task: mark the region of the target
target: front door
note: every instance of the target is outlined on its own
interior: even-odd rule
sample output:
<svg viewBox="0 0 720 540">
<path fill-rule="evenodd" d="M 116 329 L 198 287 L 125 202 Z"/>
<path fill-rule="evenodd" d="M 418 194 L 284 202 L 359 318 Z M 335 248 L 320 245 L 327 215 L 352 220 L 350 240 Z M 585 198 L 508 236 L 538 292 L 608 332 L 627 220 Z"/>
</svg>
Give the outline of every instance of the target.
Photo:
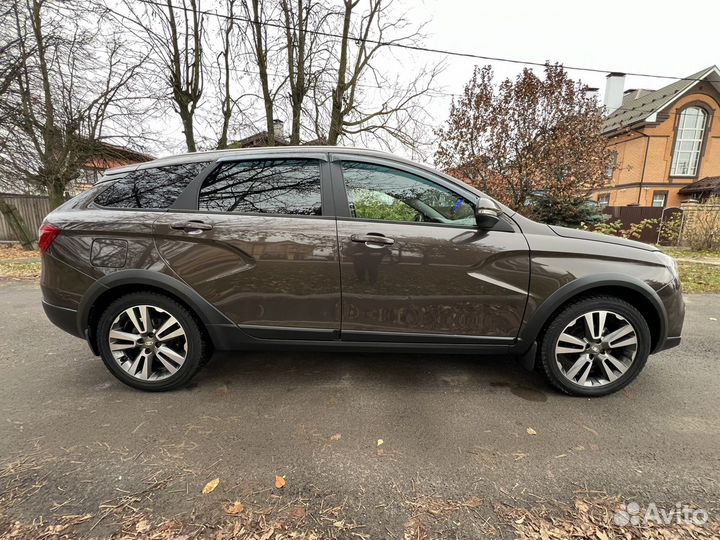
<svg viewBox="0 0 720 540">
<path fill-rule="evenodd" d="M 342 289 L 342 340 L 386 340 L 416 342 L 429 340 L 468 341 L 507 343 L 517 336 L 526 303 L 529 278 L 529 252 L 524 236 L 507 221 L 492 230 L 479 230 L 475 223 L 474 203 L 470 194 L 433 175 L 407 166 L 368 161 L 351 161 L 337 155 L 333 164 L 334 188 L 347 195 L 347 216 L 338 218 Z"/>
<path fill-rule="evenodd" d="M 197 186 L 197 209 L 167 212 L 155 224 L 157 248 L 174 272 L 228 317 L 252 335 L 282 339 L 304 336 L 310 339 L 336 339 L 340 329 L 340 279 L 335 218 L 324 213 L 324 198 L 321 177 L 327 174 L 327 162 L 320 159 L 296 159 L 292 157 L 219 162 L 214 170 Z"/>
</svg>

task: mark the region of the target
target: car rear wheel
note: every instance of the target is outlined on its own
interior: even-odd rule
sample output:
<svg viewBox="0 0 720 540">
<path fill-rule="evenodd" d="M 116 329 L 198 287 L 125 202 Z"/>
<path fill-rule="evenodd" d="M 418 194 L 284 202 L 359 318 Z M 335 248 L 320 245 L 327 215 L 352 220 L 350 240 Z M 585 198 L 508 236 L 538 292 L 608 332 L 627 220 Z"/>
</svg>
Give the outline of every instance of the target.
<svg viewBox="0 0 720 540">
<path fill-rule="evenodd" d="M 583 299 L 569 305 L 557 314 L 547 327 L 541 341 L 541 363 L 544 373 L 552 384 L 568 394 L 583 396 L 600 396 L 612 393 L 624 387 L 634 380 L 645 365 L 650 351 L 651 337 L 647 322 L 640 312 L 630 304 L 613 296 L 596 296 Z"/>
<path fill-rule="evenodd" d="M 195 317 L 183 306 L 169 297 L 153 292 L 137 292 L 123 296 L 110 304 L 100 317 L 97 336 L 102 359 L 112 374 L 129 386 L 148 391 L 163 391 L 179 387 L 189 382 L 207 360 L 210 353 L 207 339 Z"/>
</svg>

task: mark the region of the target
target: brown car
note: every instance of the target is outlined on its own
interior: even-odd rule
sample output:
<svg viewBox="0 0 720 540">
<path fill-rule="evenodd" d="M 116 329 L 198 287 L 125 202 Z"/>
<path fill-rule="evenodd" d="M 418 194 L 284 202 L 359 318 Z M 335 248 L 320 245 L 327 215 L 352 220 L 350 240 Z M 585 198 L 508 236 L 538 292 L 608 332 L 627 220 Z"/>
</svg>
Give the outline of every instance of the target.
<svg viewBox="0 0 720 540">
<path fill-rule="evenodd" d="M 141 390 L 167 390 L 189 382 L 214 350 L 309 348 L 342 350 L 488 354 L 500 357 L 516 356 L 529 369 L 537 362 L 552 384 L 571 395 L 599 396 L 615 391 L 634 380 L 650 354 L 679 344 L 685 310 L 675 262 L 654 247 L 618 238 L 533 222 L 463 183 L 430 168 L 380 152 L 326 147 L 219 151 L 178 156 L 108 171 L 100 184 L 50 213 L 41 229 L 43 307 L 53 324 L 85 340 L 118 379 Z"/>
</svg>

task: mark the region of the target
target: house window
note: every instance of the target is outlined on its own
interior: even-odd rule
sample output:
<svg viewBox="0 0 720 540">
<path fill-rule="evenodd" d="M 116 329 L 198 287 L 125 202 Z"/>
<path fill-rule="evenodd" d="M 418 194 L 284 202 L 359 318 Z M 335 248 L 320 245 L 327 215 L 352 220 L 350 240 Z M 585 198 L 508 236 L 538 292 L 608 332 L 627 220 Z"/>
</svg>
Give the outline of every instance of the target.
<svg viewBox="0 0 720 540">
<path fill-rule="evenodd" d="M 610 196 L 609 192 L 604 194 L 600 194 L 597 199 L 598 205 L 599 207 L 603 208 L 608 206 L 609 204 Z"/>
<path fill-rule="evenodd" d="M 688 107 L 681 112 L 678 125 L 671 171 L 671 176 L 696 176 L 698 172 L 700 155 L 703 142 L 707 118 L 707 114 L 701 107 Z"/>
<path fill-rule="evenodd" d="M 653 194 L 652 207 L 656 207 L 663 208 L 666 206 L 667 196 L 667 191 L 655 191 Z"/>
<path fill-rule="evenodd" d="M 605 172 L 605 178 L 608 183 L 613 177 L 614 173 L 617 166 L 618 160 L 618 151 L 611 151 L 608 159 L 607 166 Z"/>
</svg>

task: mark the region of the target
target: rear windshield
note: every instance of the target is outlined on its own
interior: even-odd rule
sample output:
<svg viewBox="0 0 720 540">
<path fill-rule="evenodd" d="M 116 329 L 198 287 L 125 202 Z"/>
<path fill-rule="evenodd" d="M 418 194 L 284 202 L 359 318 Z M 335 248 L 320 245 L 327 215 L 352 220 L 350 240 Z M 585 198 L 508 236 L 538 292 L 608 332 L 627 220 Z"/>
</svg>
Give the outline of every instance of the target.
<svg viewBox="0 0 720 540">
<path fill-rule="evenodd" d="M 153 209 L 168 209 L 188 185 L 209 162 L 194 162 L 143 169 L 134 171 L 113 182 L 95 198 L 94 202 L 100 206 L 114 208 Z"/>
</svg>

